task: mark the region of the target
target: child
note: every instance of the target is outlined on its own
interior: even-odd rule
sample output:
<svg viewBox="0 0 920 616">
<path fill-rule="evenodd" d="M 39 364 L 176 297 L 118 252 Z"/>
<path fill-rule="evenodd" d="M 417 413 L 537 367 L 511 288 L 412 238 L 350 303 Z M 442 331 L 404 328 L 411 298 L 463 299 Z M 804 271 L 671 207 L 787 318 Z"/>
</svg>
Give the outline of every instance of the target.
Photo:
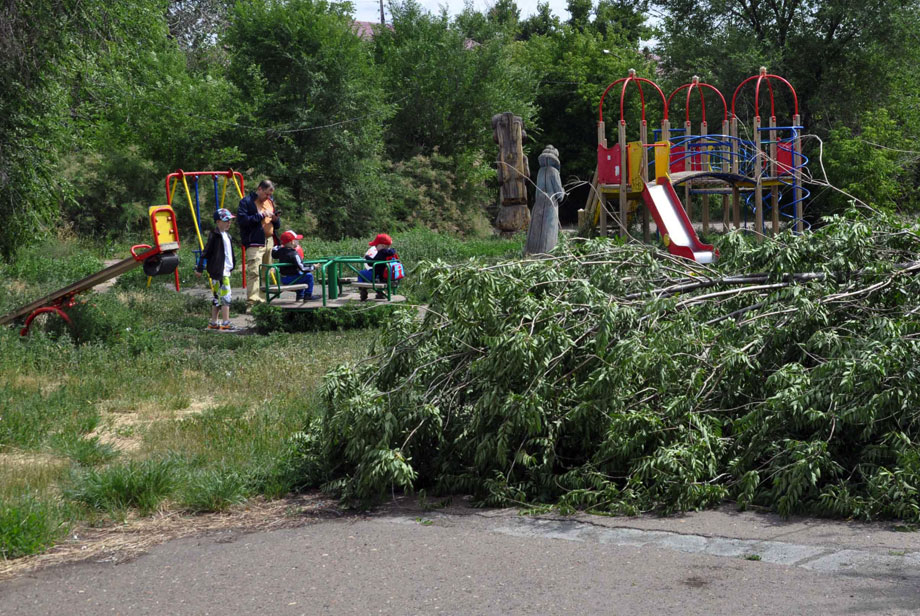
<svg viewBox="0 0 920 616">
<path fill-rule="evenodd" d="M 305 264 L 302 259 L 298 241 L 304 237 L 291 230 L 287 230 L 280 237 L 281 246 L 273 248 L 272 253 L 273 260 L 281 264 L 286 264 L 280 267 L 281 283 L 285 285 L 292 284 L 308 284 L 308 289 L 297 291 L 297 301 L 308 301 L 319 297 L 312 295 L 314 280 L 312 272 L 315 267 L 311 264 Z"/>
<path fill-rule="evenodd" d="M 375 239 L 369 242 L 370 249 L 365 254 L 365 259 L 367 263 L 371 265 L 373 269 L 366 269 L 358 273 L 359 279 L 363 282 L 386 282 L 389 275 L 389 267 L 387 263 L 381 263 L 381 261 L 398 261 L 399 257 L 396 251 L 392 247 L 392 239 L 388 234 L 382 233 L 377 235 Z M 386 296 L 379 289 L 376 297 L 381 298 Z"/>
<path fill-rule="evenodd" d="M 235 217 L 230 211 L 224 208 L 219 208 L 214 214 L 216 228 L 210 231 L 206 245 L 202 253 L 196 268 L 196 275 L 200 276 L 206 264 L 212 291 L 212 309 L 208 329 L 230 330 L 235 329 L 229 319 L 229 309 L 231 301 L 230 275 L 235 266 L 235 260 L 228 231 L 232 221 Z"/>
</svg>

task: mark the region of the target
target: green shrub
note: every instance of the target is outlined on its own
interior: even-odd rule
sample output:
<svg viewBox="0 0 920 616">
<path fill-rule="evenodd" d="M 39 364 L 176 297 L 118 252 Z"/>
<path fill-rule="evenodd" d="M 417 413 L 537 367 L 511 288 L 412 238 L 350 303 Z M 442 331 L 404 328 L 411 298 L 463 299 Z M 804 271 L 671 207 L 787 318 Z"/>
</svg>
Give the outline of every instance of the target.
<svg viewBox="0 0 920 616">
<path fill-rule="evenodd" d="M 65 215 L 79 233 L 97 237 L 110 233 L 139 232 L 149 228 L 148 207 L 163 200 L 162 172 L 151 160 L 144 159 L 138 146 L 128 146 L 73 156 L 68 163 L 77 197 L 65 205 Z"/>
<path fill-rule="evenodd" d="M 391 217 L 401 226 L 425 228 L 446 234 L 481 234 L 490 231 L 490 225 L 484 208 L 494 200 L 494 189 L 488 188 L 485 180 L 494 178 L 495 174 L 490 165 L 484 164 L 480 154 L 459 156 L 455 159 L 438 154 L 437 148 L 430 156 L 419 154 L 404 161 L 390 163 L 389 173 L 392 189 Z"/>
<path fill-rule="evenodd" d="M 177 482 L 176 471 L 176 463 L 170 459 L 156 460 L 132 461 L 122 465 L 111 466 L 102 470 L 88 470 L 76 473 L 72 484 L 65 492 L 66 496 L 93 509 L 113 513 L 120 513 L 129 508 L 137 508 L 141 514 L 148 514 L 155 511 L 164 498 L 171 494 Z"/>
<path fill-rule="evenodd" d="M 39 553 L 54 544 L 57 538 L 66 532 L 66 522 L 60 508 L 48 502 L 29 497 L 25 497 L 12 501 L 0 500 L 0 558 L 9 559 Z"/>
<path fill-rule="evenodd" d="M 284 312 L 280 307 L 265 303 L 252 305 L 251 312 L 254 319 L 256 329 L 259 333 L 266 334 L 275 331 L 283 331 L 285 322 Z"/>
<path fill-rule="evenodd" d="M 396 311 L 407 308 L 396 304 L 381 304 L 373 303 L 366 305 L 356 304 L 333 308 L 321 308 L 299 311 L 284 311 L 280 307 L 264 304 L 254 306 L 252 312 L 258 332 L 263 334 L 275 331 L 294 332 L 311 332 L 376 327 L 386 322 Z"/>
<path fill-rule="evenodd" d="M 826 169 L 831 182 L 863 202 L 885 209 L 916 210 L 918 202 L 914 186 L 917 169 L 916 157 L 910 150 L 914 142 L 909 132 L 905 132 L 903 124 L 884 107 L 865 114 L 861 119 L 862 125 L 855 133 L 850 127 L 840 126 L 830 131 L 826 147 Z M 838 211 L 847 208 L 849 197 L 833 192 L 829 195 L 831 208 Z"/>
<path fill-rule="evenodd" d="M 117 344 L 132 340 L 136 336 L 132 334 L 132 329 L 139 327 L 140 323 L 135 313 L 112 293 L 92 293 L 82 297 L 80 302 L 68 311 L 72 323 L 69 330 L 71 337 L 78 343 L 98 342 L 105 344 Z M 60 331 L 66 326 L 55 319 L 51 326 Z"/>
</svg>

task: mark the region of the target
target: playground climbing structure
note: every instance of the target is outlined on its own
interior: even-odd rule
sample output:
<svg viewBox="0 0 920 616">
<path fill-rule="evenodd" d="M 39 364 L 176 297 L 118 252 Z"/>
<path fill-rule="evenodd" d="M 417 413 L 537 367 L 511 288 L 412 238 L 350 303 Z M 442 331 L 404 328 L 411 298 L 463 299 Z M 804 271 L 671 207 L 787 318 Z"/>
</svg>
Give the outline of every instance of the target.
<svg viewBox="0 0 920 616">
<path fill-rule="evenodd" d="M 691 223 L 694 196 L 700 195 L 702 229 L 705 234 L 710 228 L 710 197 L 721 198 L 724 226 L 729 227 L 729 207 L 733 226 L 741 229 L 743 212 L 746 226 L 748 212 L 753 213 L 752 230 L 759 239 L 769 232 L 778 233 L 783 222 L 798 232 L 804 231 L 803 204 L 809 193 L 802 185 L 803 171 L 808 161 L 801 151 L 801 124 L 795 90 L 788 81 L 761 68 L 759 74 L 747 78 L 735 89 L 730 108 L 718 89 L 695 78 L 674 90 L 668 98 L 654 81 L 636 76 L 635 71 L 609 85 L 601 96 L 598 112 L 598 162 L 589 205 L 584 214 L 588 224 L 599 227 L 602 236 L 608 233 L 608 214 L 612 214 L 620 236 L 626 236 L 629 216 L 641 209 L 644 240 L 650 240 L 649 212 L 654 216 L 658 232 L 671 251 L 687 248 L 704 259 L 709 251 L 699 242 Z M 619 85 L 620 109 L 616 143 L 608 147 L 604 117 L 604 102 L 608 93 Z M 631 83 L 638 89 L 641 112 L 637 141 L 627 142 L 626 93 Z M 650 143 L 643 83 L 657 94 L 662 104 L 661 128 L 653 130 L 654 141 Z M 742 124 L 737 113 L 740 92 L 750 84 L 754 86 L 754 112 L 749 135 L 740 134 Z M 790 123 L 782 125 L 777 123 L 774 83 L 787 87 L 791 96 L 793 113 Z M 706 116 L 705 92 L 717 97 L 722 109 L 720 130 L 711 133 Z M 671 126 L 669 107 L 685 89 L 683 126 Z M 695 93 L 699 95 L 700 119 L 698 130 L 694 130 L 690 112 Z M 768 94 L 770 114 L 765 123 L 761 114 L 760 99 L 763 92 Z M 680 208 L 680 212 L 661 212 L 672 207 Z M 612 210 L 608 203 L 615 200 L 618 207 Z M 678 229 L 668 227 L 668 223 L 682 226 Z M 771 225 L 764 224 L 768 214 Z M 650 179 L 650 169 L 656 174 Z"/>
</svg>

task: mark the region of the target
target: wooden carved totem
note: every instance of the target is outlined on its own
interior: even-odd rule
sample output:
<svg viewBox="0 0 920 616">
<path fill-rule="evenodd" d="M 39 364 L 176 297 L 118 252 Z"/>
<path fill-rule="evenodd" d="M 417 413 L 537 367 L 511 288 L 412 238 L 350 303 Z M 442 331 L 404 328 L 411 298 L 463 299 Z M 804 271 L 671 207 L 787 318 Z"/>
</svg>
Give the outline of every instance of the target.
<svg viewBox="0 0 920 616">
<path fill-rule="evenodd" d="M 529 176 L 529 163 L 523 153 L 522 144 L 526 137 L 521 118 L 510 112 L 506 112 L 492 116 L 493 138 L 499 146 L 499 157 L 497 163 L 497 168 L 500 191 L 501 204 L 495 225 L 502 233 L 509 235 L 527 228 L 530 216 L 527 204 L 527 193 L 526 180 Z"/>
</svg>

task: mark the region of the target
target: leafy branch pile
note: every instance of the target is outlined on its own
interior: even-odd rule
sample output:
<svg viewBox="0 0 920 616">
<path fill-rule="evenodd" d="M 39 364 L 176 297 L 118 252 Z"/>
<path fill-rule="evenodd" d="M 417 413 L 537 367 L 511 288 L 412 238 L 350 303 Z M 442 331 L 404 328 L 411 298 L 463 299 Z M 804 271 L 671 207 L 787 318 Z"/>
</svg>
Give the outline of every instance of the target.
<svg viewBox="0 0 920 616">
<path fill-rule="evenodd" d="M 549 259 L 451 267 L 437 262 L 418 274 L 430 286 L 430 308 L 422 319 L 398 312 L 375 345 L 377 354 L 359 365 L 343 365 L 328 374 L 324 383 L 325 409 L 300 437 L 306 474 L 350 500 L 374 500 L 397 489 L 471 493 L 488 505 L 551 503 L 561 507 L 625 513 L 695 509 L 728 500 L 771 508 L 783 514 L 806 512 L 863 518 L 890 517 L 920 522 L 920 229 L 886 217 L 867 218 L 853 211 L 802 237 L 784 235 L 756 246 L 738 232 L 721 240 L 722 259 L 713 269 L 676 259 L 649 246 L 600 240 L 567 242 Z"/>
</svg>

